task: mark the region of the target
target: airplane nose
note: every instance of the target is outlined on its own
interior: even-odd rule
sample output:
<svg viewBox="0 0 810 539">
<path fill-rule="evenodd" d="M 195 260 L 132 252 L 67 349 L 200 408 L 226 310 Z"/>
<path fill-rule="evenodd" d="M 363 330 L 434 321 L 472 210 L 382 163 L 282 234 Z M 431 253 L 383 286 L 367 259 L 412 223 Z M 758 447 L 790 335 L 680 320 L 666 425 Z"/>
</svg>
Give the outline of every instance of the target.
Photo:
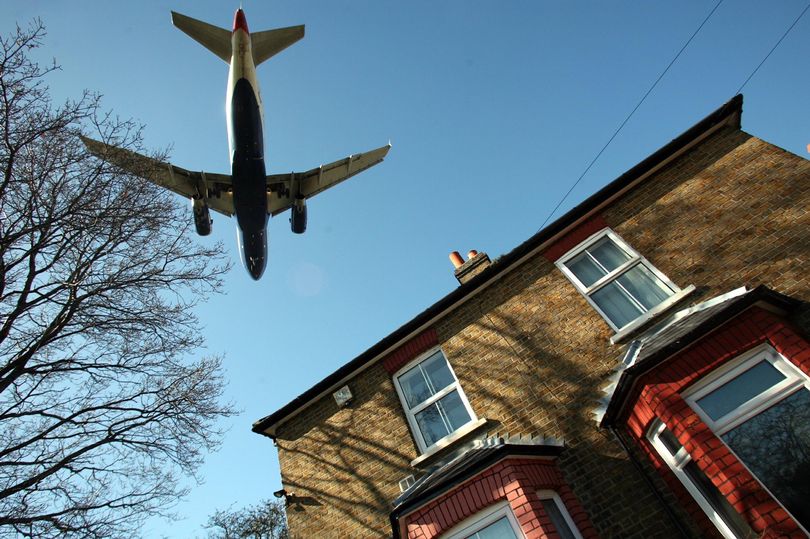
<svg viewBox="0 0 810 539">
<path fill-rule="evenodd" d="M 238 30 L 238 29 L 242 29 L 245 33 L 249 34 L 249 31 L 244 12 L 240 7 L 235 13 L 233 27 L 234 32 Z"/>
<path fill-rule="evenodd" d="M 260 260 L 255 258 L 249 258 L 246 262 L 247 269 L 250 275 L 254 280 L 258 281 L 262 276 L 266 266 L 264 259 Z"/>
<path fill-rule="evenodd" d="M 264 272 L 266 266 L 267 248 L 267 240 L 266 231 L 263 227 L 258 230 L 252 231 L 246 233 L 239 228 L 237 236 L 242 260 L 247 271 L 254 280 L 259 280 Z"/>
</svg>

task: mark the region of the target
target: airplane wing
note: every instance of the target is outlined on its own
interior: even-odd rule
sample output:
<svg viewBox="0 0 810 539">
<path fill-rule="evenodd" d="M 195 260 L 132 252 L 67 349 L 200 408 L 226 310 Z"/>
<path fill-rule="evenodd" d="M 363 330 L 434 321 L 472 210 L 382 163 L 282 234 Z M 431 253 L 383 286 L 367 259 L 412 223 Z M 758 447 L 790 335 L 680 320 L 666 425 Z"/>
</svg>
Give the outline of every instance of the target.
<svg viewBox="0 0 810 539">
<path fill-rule="evenodd" d="M 81 139 L 90 152 L 97 157 L 115 165 L 124 170 L 185 197 L 189 198 L 199 196 L 206 190 L 208 194 L 206 201 L 211 209 L 225 215 L 230 216 L 234 214 L 234 210 L 231 187 L 231 177 L 227 175 L 192 171 L 127 150 L 82 136 Z"/>
<path fill-rule="evenodd" d="M 296 196 L 300 195 L 307 199 L 383 161 L 391 147 L 390 143 L 382 147 L 363 153 L 355 154 L 340 160 L 300 173 L 276 174 L 267 176 L 267 184 L 272 192 L 268 197 L 268 213 L 274 216 L 290 208 Z M 280 184 L 283 188 L 279 189 Z"/>
</svg>

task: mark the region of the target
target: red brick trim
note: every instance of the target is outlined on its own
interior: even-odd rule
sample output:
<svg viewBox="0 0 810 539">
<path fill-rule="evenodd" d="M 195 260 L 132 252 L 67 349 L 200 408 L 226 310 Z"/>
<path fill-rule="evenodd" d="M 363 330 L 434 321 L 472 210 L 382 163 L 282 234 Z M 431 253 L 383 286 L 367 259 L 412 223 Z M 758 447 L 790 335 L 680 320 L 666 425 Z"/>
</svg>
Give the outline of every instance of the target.
<svg viewBox="0 0 810 539">
<path fill-rule="evenodd" d="M 438 345 L 438 338 L 434 328 L 429 328 L 410 340 L 389 354 L 382 360 L 382 364 L 386 371 L 392 375 L 407 363 L 432 347 Z"/>
<path fill-rule="evenodd" d="M 584 539 L 598 538 L 598 536 L 581 504 L 568 486 L 554 461 L 513 457 L 502 460 L 456 488 L 402 518 L 403 527 L 408 539 L 429 539 L 439 536 L 467 518 L 500 501 L 507 500 L 527 539 L 559 538 L 536 492 L 542 489 L 553 490 L 557 492 Z"/>
<path fill-rule="evenodd" d="M 581 224 L 547 248 L 543 253 L 544 257 L 553 263 L 568 252 L 577 245 L 585 240 L 592 235 L 609 226 L 599 213 Z"/>
<path fill-rule="evenodd" d="M 657 417 L 666 423 L 699 466 L 757 533 L 783 537 L 806 537 L 799 527 L 731 452 L 727 447 L 702 421 L 680 394 L 708 373 L 745 352 L 763 343 L 768 343 L 805 373 L 810 375 L 810 344 L 779 316 L 758 307 L 752 307 L 717 330 L 680 352 L 663 364 L 640 377 L 637 388 L 628 402 L 636 402 L 625 416 L 625 426 L 638 445 L 647 455 L 697 523 L 709 534 L 716 536 L 717 532 L 700 508 L 646 440 L 646 433 L 652 420 Z"/>
</svg>

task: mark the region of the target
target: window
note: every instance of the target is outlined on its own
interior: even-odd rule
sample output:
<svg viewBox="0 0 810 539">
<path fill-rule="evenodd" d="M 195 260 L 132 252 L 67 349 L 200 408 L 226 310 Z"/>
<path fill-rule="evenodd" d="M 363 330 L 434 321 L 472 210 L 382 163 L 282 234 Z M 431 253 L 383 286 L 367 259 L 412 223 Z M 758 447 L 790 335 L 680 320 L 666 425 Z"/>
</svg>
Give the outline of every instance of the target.
<svg viewBox="0 0 810 539">
<path fill-rule="evenodd" d="M 665 302 L 681 290 L 609 229 L 605 229 L 588 239 L 558 261 L 557 265 L 594 307 L 608 322 L 617 332 Z"/>
<path fill-rule="evenodd" d="M 757 537 L 746 522 L 693 460 L 671 430 L 660 420 L 656 419 L 651 426 L 648 432 L 647 437 L 660 456 L 686 488 L 724 537 L 730 539 Z"/>
<path fill-rule="evenodd" d="M 557 493 L 552 491 L 539 491 L 538 495 L 545 511 L 549 517 L 557 533 L 561 539 L 582 539 L 582 537 Z"/>
<path fill-rule="evenodd" d="M 434 350 L 404 368 L 401 373 L 395 376 L 395 384 L 409 423 L 422 452 L 432 447 L 464 426 L 477 420 L 447 360 L 441 350 Z"/>
<path fill-rule="evenodd" d="M 448 539 L 523 539 L 524 535 L 510 507 L 507 502 L 502 502 L 482 511 L 451 529 L 443 538 Z"/>
<path fill-rule="evenodd" d="M 793 365 L 767 344 L 753 350 L 718 370 L 685 395 L 687 401 L 710 428 L 748 468 L 771 494 L 778 500 L 806 530 L 810 529 L 810 505 L 806 503 L 810 498 L 810 381 Z"/>
</svg>

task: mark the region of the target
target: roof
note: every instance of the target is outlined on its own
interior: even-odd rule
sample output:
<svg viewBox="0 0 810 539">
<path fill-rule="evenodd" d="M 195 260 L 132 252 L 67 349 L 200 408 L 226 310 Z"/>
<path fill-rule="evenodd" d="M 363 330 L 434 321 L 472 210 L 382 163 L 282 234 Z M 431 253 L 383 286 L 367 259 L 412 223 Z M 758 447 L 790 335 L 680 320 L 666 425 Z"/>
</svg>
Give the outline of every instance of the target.
<svg viewBox="0 0 810 539">
<path fill-rule="evenodd" d="M 538 456 L 557 457 L 564 448 L 564 443 L 554 438 L 536 437 L 502 437 L 496 436 L 481 440 L 477 440 L 465 451 L 461 452 L 453 459 L 432 469 L 418 480 L 393 503 L 394 508 L 390 516 L 394 537 L 398 537 L 399 533 L 398 519 L 403 515 L 421 506 L 478 474 L 508 456 Z"/>
<path fill-rule="evenodd" d="M 600 424 L 605 427 L 613 425 L 620 413 L 626 400 L 639 377 L 665 361 L 674 354 L 684 349 L 699 339 L 757 303 L 766 303 L 786 313 L 790 313 L 801 304 L 801 301 L 776 292 L 760 284 L 752 290 L 738 289 L 675 314 L 651 329 L 629 346 L 625 359 L 619 369 L 619 376 L 614 389 L 608 389 L 608 403 Z"/>
<path fill-rule="evenodd" d="M 433 319 L 450 309 L 470 295 L 515 267 L 534 251 L 552 240 L 605 203 L 632 186 L 717 128 L 724 125 L 740 128 L 743 96 L 739 94 L 733 98 L 664 146 L 614 180 L 508 253 L 500 257 L 479 274 L 455 289 L 402 326 L 338 369 L 278 410 L 254 423 L 252 431 L 274 437 L 278 426 L 347 379 L 380 359 L 383 355 L 421 329 Z"/>
</svg>

